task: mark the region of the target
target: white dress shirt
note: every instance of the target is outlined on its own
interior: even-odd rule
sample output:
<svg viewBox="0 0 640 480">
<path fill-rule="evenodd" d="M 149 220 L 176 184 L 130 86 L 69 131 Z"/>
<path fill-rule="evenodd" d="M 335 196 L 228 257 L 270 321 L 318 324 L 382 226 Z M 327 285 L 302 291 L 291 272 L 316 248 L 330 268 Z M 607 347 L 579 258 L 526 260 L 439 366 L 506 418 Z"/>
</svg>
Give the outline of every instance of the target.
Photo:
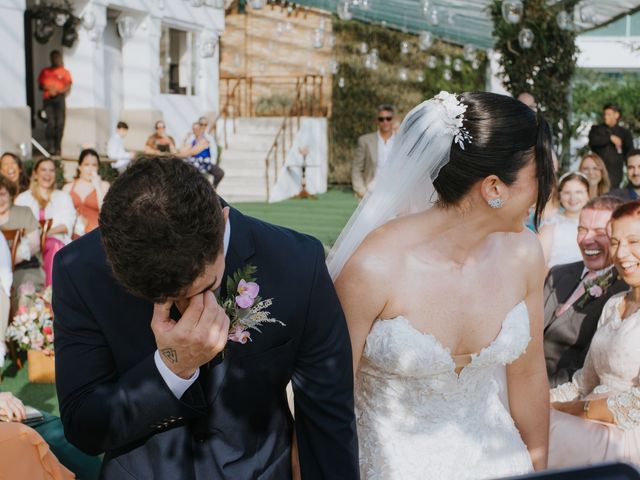
<svg viewBox="0 0 640 480">
<path fill-rule="evenodd" d="M 131 160 L 131 154 L 125 149 L 124 140 L 117 132 L 112 135 L 107 144 L 107 155 L 109 159 L 114 161 L 112 167 L 118 170 L 122 170 L 127 167 Z"/>
<path fill-rule="evenodd" d="M 376 177 L 378 176 L 388 161 L 388 157 L 393 146 L 395 136 L 394 134 L 389 138 L 385 141 L 378 130 L 377 135 L 378 142 L 377 143 L 377 156 Z"/>
<path fill-rule="evenodd" d="M 158 350 L 157 349 L 154 355 L 154 360 L 160 374 L 169 388 L 175 396 L 179 399 L 183 396 L 184 392 L 196 381 L 199 375 L 199 367 L 190 379 L 184 379 L 172 372 L 162 359 Z M 223 249 L 225 257 L 228 250 L 230 239 L 231 229 L 229 220 L 226 221 L 223 241 Z"/>
</svg>

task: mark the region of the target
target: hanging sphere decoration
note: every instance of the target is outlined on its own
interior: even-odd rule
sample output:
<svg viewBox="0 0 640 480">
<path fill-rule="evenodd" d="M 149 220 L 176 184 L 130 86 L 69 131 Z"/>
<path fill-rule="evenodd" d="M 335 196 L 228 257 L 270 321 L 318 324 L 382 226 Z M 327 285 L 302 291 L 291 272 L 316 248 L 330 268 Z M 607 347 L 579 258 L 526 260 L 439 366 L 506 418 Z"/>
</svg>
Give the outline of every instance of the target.
<svg viewBox="0 0 640 480">
<path fill-rule="evenodd" d="M 452 61 L 450 55 L 445 55 L 444 58 L 444 64 L 447 66 L 451 66 Z"/>
<path fill-rule="evenodd" d="M 339 64 L 336 59 L 331 59 L 329 63 L 329 68 L 332 74 L 337 74 L 339 70 Z"/>
<path fill-rule="evenodd" d="M 398 76 L 401 81 L 407 81 L 408 79 L 408 72 L 406 68 L 401 68 L 399 71 Z"/>
<path fill-rule="evenodd" d="M 368 44 L 365 42 L 361 42 L 359 45 L 359 49 L 360 53 L 364 55 L 368 53 L 369 49 Z"/>
<path fill-rule="evenodd" d="M 362 0 L 361 3 L 360 8 L 365 11 L 370 9 L 370 4 L 369 0 Z"/>
<path fill-rule="evenodd" d="M 557 14 L 556 18 L 556 22 L 559 28 L 563 30 L 570 30 L 572 27 L 572 21 L 571 17 L 569 13 L 563 10 Z"/>
<path fill-rule="evenodd" d="M 409 53 L 409 51 L 410 47 L 408 42 L 403 40 L 400 44 L 400 50 L 401 54 L 405 55 Z"/>
<path fill-rule="evenodd" d="M 578 6 L 575 8 L 579 8 L 579 17 L 582 23 L 590 25 L 597 23 L 597 17 L 596 12 L 593 6 L 587 3 L 583 4 Z"/>
<path fill-rule="evenodd" d="M 504 0 L 502 4 L 502 15 L 505 21 L 512 24 L 516 24 L 520 22 L 522 18 L 523 10 L 523 4 L 521 0 Z"/>
<path fill-rule="evenodd" d="M 447 69 L 445 69 L 443 73 L 443 76 L 444 80 L 449 81 L 452 79 L 452 74 L 451 70 Z"/>
<path fill-rule="evenodd" d="M 421 82 L 420 83 L 424 82 L 425 78 L 424 74 L 422 72 L 418 74 L 416 78 L 417 82 Z"/>
<path fill-rule="evenodd" d="M 518 39 L 519 44 L 522 49 L 528 49 L 532 47 L 535 36 L 531 29 L 527 28 L 524 28 L 519 32 Z"/>
<path fill-rule="evenodd" d="M 350 4 L 349 0 L 340 0 L 337 4 L 337 14 L 340 19 L 344 21 L 352 20 L 352 13 L 350 9 Z"/>
<path fill-rule="evenodd" d="M 480 63 L 478 59 L 477 58 L 473 60 L 471 64 L 473 70 L 478 70 L 480 66 Z"/>
<path fill-rule="evenodd" d="M 421 8 L 422 14 L 425 18 L 428 17 L 428 16 L 430 12 L 430 1 L 428 0 L 422 0 L 421 3 Z"/>
<path fill-rule="evenodd" d="M 472 62 L 476 57 L 476 50 L 474 46 L 470 44 L 466 44 L 463 49 L 463 55 L 466 61 Z"/>
<path fill-rule="evenodd" d="M 340 77 L 338 81 L 338 87 L 342 89 L 345 85 L 345 81 L 344 77 Z"/>
<path fill-rule="evenodd" d="M 431 32 L 427 31 L 421 31 L 419 37 L 419 41 L 418 45 L 420 50 L 422 51 L 426 51 L 427 50 L 432 46 L 433 42 L 433 36 Z"/>
<path fill-rule="evenodd" d="M 453 62 L 453 70 L 457 72 L 463 71 L 462 70 L 462 60 L 458 58 L 456 58 Z"/>
<path fill-rule="evenodd" d="M 432 55 L 430 55 L 427 60 L 427 67 L 431 69 L 435 69 L 437 66 L 437 60 L 436 56 Z"/>
<path fill-rule="evenodd" d="M 437 26 L 439 23 L 439 13 L 437 8 L 433 6 L 427 16 L 427 22 L 432 26 Z"/>
</svg>

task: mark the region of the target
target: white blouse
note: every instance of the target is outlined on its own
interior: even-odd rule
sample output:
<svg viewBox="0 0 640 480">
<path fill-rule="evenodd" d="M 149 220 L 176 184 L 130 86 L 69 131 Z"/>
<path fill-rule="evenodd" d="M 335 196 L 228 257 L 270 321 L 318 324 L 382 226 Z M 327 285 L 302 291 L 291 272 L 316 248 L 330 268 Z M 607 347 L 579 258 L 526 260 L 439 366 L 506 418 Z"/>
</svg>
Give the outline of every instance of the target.
<svg viewBox="0 0 640 480">
<path fill-rule="evenodd" d="M 66 244 L 71 241 L 71 235 L 76 219 L 77 213 L 70 195 L 60 190 L 54 190 L 51 195 L 50 200 L 45 208 L 45 219 L 53 219 L 52 228 L 61 225 L 67 226 L 67 233 L 63 234 L 57 234 L 51 235 Z M 41 208 L 29 189 L 19 195 L 14 202 L 17 205 L 29 207 L 32 211 L 36 219 L 40 219 L 39 210 Z"/>
</svg>

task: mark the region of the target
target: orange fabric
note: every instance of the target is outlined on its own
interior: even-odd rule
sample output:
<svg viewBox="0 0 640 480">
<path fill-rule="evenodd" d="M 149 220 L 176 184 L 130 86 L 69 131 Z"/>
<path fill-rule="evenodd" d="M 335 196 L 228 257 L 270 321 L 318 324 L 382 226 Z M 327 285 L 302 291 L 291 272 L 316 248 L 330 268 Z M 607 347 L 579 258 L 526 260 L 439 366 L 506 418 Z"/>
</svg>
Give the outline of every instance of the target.
<svg viewBox="0 0 640 480">
<path fill-rule="evenodd" d="M 47 90 L 48 87 L 54 87 L 59 92 L 61 92 L 67 88 L 72 82 L 70 72 L 63 67 L 47 67 L 41 70 L 38 80 L 38 84 L 44 89 L 44 99 L 50 98 L 49 92 Z"/>
<path fill-rule="evenodd" d="M 75 191 L 75 181 L 70 193 L 75 207 L 79 216 L 83 217 L 86 223 L 85 228 L 85 234 L 98 227 L 99 209 L 97 194 L 95 188 L 83 201 Z"/>
<path fill-rule="evenodd" d="M 50 450 L 48 445 L 36 431 L 29 427 L 20 423 L 10 422 L 0 422 L 0 480 L 14 480 L 18 479 L 41 480 L 63 480 L 74 479 L 75 475 L 61 464 Z"/>
</svg>

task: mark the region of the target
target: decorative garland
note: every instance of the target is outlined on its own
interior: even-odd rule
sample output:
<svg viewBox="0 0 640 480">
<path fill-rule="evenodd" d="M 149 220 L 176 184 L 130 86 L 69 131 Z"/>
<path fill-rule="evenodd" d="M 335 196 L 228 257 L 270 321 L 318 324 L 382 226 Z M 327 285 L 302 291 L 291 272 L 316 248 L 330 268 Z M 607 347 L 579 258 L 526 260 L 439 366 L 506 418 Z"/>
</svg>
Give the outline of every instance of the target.
<svg viewBox="0 0 640 480">
<path fill-rule="evenodd" d="M 40 44 L 46 44 L 53 34 L 56 27 L 60 27 L 63 29 L 62 38 L 62 45 L 68 48 L 72 48 L 78 37 L 76 26 L 81 22 L 80 18 L 74 15 L 72 6 L 69 0 L 63 0 L 58 2 L 46 2 L 40 5 L 37 5 L 29 9 L 31 16 L 35 21 L 34 32 L 34 37 Z"/>
</svg>

